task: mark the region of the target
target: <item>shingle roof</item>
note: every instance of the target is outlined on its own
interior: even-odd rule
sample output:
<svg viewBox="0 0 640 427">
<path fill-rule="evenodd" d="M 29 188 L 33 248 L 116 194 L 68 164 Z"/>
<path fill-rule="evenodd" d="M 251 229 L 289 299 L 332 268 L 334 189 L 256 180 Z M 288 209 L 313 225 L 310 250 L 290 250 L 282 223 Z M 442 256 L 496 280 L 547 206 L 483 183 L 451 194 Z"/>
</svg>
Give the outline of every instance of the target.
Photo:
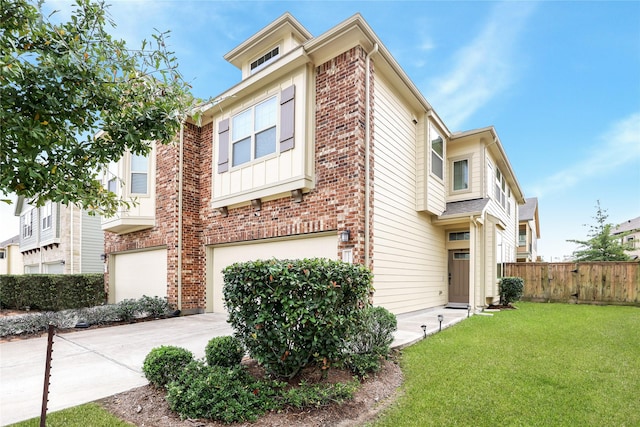
<svg viewBox="0 0 640 427">
<path fill-rule="evenodd" d="M 0 248 L 2 248 L 6 247 L 11 244 L 19 244 L 19 235 L 17 235 L 13 237 L 2 242 L 0 242 Z"/>
<path fill-rule="evenodd" d="M 525 221 L 534 220 L 538 202 L 537 198 L 529 198 L 525 199 L 525 204 L 519 206 L 519 221 Z"/>
<path fill-rule="evenodd" d="M 640 230 L 640 217 L 636 217 L 620 224 L 613 229 L 612 234 L 617 234 L 629 231 L 638 230 Z"/>
<path fill-rule="evenodd" d="M 479 213 L 485 208 L 488 203 L 490 199 L 487 198 L 477 199 L 454 202 L 450 202 L 446 204 L 446 209 L 440 216 L 440 218 L 464 214 L 468 214 Z"/>
</svg>

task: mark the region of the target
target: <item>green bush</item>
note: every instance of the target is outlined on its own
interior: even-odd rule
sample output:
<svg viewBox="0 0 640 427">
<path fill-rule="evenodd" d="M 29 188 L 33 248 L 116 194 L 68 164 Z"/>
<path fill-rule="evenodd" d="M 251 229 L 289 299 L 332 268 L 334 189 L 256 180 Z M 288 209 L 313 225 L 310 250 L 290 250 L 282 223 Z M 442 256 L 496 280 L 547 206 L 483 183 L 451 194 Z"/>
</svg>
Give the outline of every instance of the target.
<svg viewBox="0 0 640 427">
<path fill-rule="evenodd" d="M 507 305 L 513 302 L 517 301 L 521 298 L 523 294 L 524 282 L 522 278 L 516 277 L 504 277 L 500 280 L 499 284 L 500 304 Z"/>
<path fill-rule="evenodd" d="M 368 307 L 359 312 L 355 326 L 350 332 L 345 348 L 345 363 L 354 373 L 362 377 L 371 372 L 375 372 L 379 370 L 382 358 L 387 356 L 394 338 L 394 333 L 397 329 L 397 320 L 395 316 L 383 307 Z"/>
<path fill-rule="evenodd" d="M 60 311 L 66 309 L 89 307 L 104 304 L 106 299 L 106 293 L 104 287 L 104 274 L 30 274 L 28 275 L 0 275 L 0 303 L 3 308 L 22 309 L 26 307 L 46 311 Z"/>
<path fill-rule="evenodd" d="M 206 344 L 205 353 L 206 360 L 209 366 L 233 367 L 239 365 L 245 353 L 245 351 L 240 340 L 232 336 L 224 336 L 220 337 L 214 337 Z"/>
<path fill-rule="evenodd" d="M 261 382 L 256 380 L 241 367 L 229 368 L 218 366 L 208 366 L 200 361 L 192 361 L 182 369 L 176 380 L 170 383 L 167 388 L 167 400 L 171 409 L 179 414 L 183 418 L 203 418 L 221 421 L 227 423 L 246 421 L 255 421 L 260 415 L 276 407 L 276 401 L 274 397 L 277 392 L 277 387 L 283 384 L 272 382 Z"/>
<path fill-rule="evenodd" d="M 179 375 L 183 368 L 193 360 L 193 354 L 188 350 L 179 347 L 171 346 L 163 346 L 152 349 L 145 358 L 143 365 L 143 372 L 148 381 L 157 386 L 165 386 Z"/>
<path fill-rule="evenodd" d="M 168 303 L 167 298 L 161 298 L 156 296 L 152 297 L 144 295 L 138 301 L 140 311 L 148 317 L 159 317 L 167 315 L 172 309 L 171 305 Z"/>
<path fill-rule="evenodd" d="M 280 399 L 281 405 L 288 406 L 298 409 L 317 408 L 325 406 L 332 403 L 342 403 L 353 398 L 355 392 L 359 386 L 359 382 L 354 380 L 346 383 L 322 384 L 309 384 L 305 382 L 300 383 L 298 387 L 291 388 L 282 392 Z"/>
<path fill-rule="evenodd" d="M 292 378 L 303 368 L 314 362 L 318 363 L 326 369 L 343 354 L 344 339 L 355 320 L 358 311 L 367 304 L 371 286 L 371 272 L 363 266 L 325 259 L 281 260 L 272 259 L 233 264 L 223 270 L 225 284 L 223 291 L 230 322 L 251 357 L 263 366 L 269 374 L 284 378 Z"/>
<path fill-rule="evenodd" d="M 132 299 L 126 299 L 117 303 L 116 306 L 117 315 L 120 320 L 126 322 L 134 320 L 141 311 L 141 305 L 138 300 Z"/>
</svg>

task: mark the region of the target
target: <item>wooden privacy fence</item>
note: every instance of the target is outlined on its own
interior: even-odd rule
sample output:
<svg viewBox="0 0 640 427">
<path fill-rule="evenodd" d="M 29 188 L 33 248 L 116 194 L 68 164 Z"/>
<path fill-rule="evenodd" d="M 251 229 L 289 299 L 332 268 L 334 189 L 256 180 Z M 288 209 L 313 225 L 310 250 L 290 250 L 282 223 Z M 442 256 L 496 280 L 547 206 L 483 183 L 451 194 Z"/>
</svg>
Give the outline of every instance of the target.
<svg viewBox="0 0 640 427">
<path fill-rule="evenodd" d="M 524 281 L 524 293 L 522 299 L 529 301 L 544 301 L 601 304 L 640 305 L 640 262 L 589 262 L 587 263 L 509 263 L 505 264 L 504 276 L 522 277 Z"/>
</svg>

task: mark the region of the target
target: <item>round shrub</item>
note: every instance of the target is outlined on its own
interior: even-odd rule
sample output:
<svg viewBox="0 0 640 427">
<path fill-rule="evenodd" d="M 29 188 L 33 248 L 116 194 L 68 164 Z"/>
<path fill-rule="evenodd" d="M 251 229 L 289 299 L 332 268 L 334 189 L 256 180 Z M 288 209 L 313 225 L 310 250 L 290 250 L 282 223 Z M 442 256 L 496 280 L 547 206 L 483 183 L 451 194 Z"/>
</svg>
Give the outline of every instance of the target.
<svg viewBox="0 0 640 427">
<path fill-rule="evenodd" d="M 187 364 L 193 360 L 193 354 L 188 350 L 179 347 L 171 346 L 163 346 L 152 349 L 145 359 L 143 365 L 143 371 L 147 380 L 157 386 L 164 386 L 178 377 L 181 371 Z"/>
<path fill-rule="evenodd" d="M 205 351 L 206 360 L 209 366 L 233 367 L 239 365 L 245 353 L 245 351 L 239 339 L 232 336 L 213 337 L 206 346 Z"/>
<path fill-rule="evenodd" d="M 194 360 L 184 367 L 176 380 L 170 383 L 167 388 L 167 400 L 172 411 L 176 412 L 183 418 L 220 420 L 225 423 L 248 421 L 254 421 L 265 412 L 276 408 L 274 397 L 275 392 L 270 385 L 262 383 L 256 380 L 242 367 L 228 368 L 220 366 L 208 366 L 199 360 Z"/>
</svg>

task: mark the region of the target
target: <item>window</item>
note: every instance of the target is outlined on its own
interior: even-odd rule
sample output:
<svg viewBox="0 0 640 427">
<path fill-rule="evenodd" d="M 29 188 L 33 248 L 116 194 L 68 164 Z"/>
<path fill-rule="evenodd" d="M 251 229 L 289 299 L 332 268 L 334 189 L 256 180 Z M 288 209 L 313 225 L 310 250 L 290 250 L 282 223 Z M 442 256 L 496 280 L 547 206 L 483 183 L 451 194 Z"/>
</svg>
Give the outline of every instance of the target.
<svg viewBox="0 0 640 427">
<path fill-rule="evenodd" d="M 497 201 L 501 204 L 504 209 L 507 205 L 507 198 L 506 193 L 507 187 L 506 180 L 504 176 L 497 167 L 496 169 L 495 182 L 495 197 Z M 510 202 L 509 205 L 510 208 Z"/>
<path fill-rule="evenodd" d="M 33 226 L 33 221 L 35 210 L 36 209 L 31 209 L 30 211 L 25 214 L 24 219 L 23 225 L 22 236 L 24 238 L 28 238 L 32 236 Z"/>
<path fill-rule="evenodd" d="M 273 97 L 233 117 L 231 123 L 232 149 L 232 166 L 237 166 L 276 152 L 276 140 L 277 98 Z"/>
<path fill-rule="evenodd" d="M 5 251 L 6 250 L 2 249 L 0 251 L 0 259 L 5 259 Z"/>
<path fill-rule="evenodd" d="M 518 245 L 521 246 L 525 246 L 526 244 L 526 229 L 522 228 L 520 230 L 519 228 Z"/>
<path fill-rule="evenodd" d="M 41 208 L 42 222 L 42 229 L 45 230 L 50 229 L 52 224 L 52 206 L 51 202 L 47 202 L 45 206 Z"/>
<path fill-rule="evenodd" d="M 134 194 L 147 194 L 148 190 L 147 188 L 148 164 L 148 156 L 131 154 L 131 169 L 130 192 Z"/>
<path fill-rule="evenodd" d="M 461 260 L 469 260 L 470 258 L 470 253 L 468 252 L 456 252 L 453 254 L 454 258 L 454 259 Z"/>
<path fill-rule="evenodd" d="M 251 74 L 258 71 L 277 59 L 279 55 L 279 47 L 275 47 L 275 48 L 261 57 L 257 59 L 250 64 Z"/>
<path fill-rule="evenodd" d="M 468 172 L 468 168 L 469 164 L 468 159 L 456 161 L 453 164 L 453 191 L 465 190 L 469 188 Z"/>
<path fill-rule="evenodd" d="M 109 179 L 107 183 L 107 190 L 110 192 L 112 192 L 117 194 L 117 178 L 114 177 L 114 178 Z"/>
<path fill-rule="evenodd" d="M 432 128 L 431 129 L 433 136 L 431 143 L 431 159 L 432 173 L 438 177 L 442 179 L 443 177 L 443 168 L 444 146 L 443 138 Z"/>
<path fill-rule="evenodd" d="M 449 233 L 449 241 L 466 241 L 470 240 L 470 232 L 466 231 L 464 232 L 453 232 Z"/>
</svg>

